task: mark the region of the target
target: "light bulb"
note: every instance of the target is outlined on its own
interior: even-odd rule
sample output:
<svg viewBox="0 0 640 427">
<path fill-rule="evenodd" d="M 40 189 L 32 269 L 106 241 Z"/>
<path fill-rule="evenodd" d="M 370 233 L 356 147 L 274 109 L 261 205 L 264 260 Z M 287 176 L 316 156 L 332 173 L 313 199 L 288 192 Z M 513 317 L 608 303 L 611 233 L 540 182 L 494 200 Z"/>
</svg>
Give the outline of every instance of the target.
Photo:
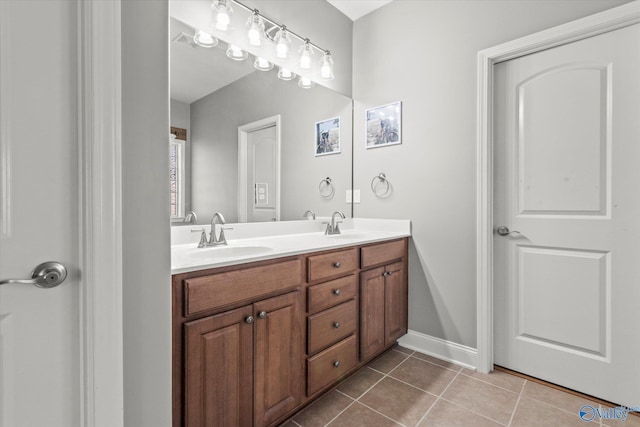
<svg viewBox="0 0 640 427">
<path fill-rule="evenodd" d="M 201 47 L 210 48 L 214 47 L 218 44 L 218 40 L 210 34 L 202 30 L 198 30 L 195 34 L 193 38 L 195 43 Z"/>
<path fill-rule="evenodd" d="M 302 88 L 307 89 L 311 88 L 315 85 L 308 77 L 300 76 L 298 83 L 298 86 Z"/>
<path fill-rule="evenodd" d="M 226 52 L 226 55 L 230 58 L 237 61 L 240 61 L 248 58 L 248 53 L 244 51 L 238 47 L 234 45 L 229 45 L 229 46 Z"/>
<path fill-rule="evenodd" d="M 320 73 L 322 78 L 326 80 L 330 80 L 334 79 L 333 64 L 333 60 L 329 51 L 326 51 L 321 61 L 321 66 Z"/>
<path fill-rule="evenodd" d="M 282 80 L 288 81 L 293 79 L 297 76 L 288 69 L 281 67 L 278 72 L 278 73 L 277 77 Z"/>
<path fill-rule="evenodd" d="M 291 38 L 287 30 L 286 31 L 286 26 L 283 25 L 280 30 L 279 29 L 274 38 L 274 42 L 276 43 L 276 53 L 277 57 L 282 59 L 286 59 L 288 54 L 289 48 L 291 42 Z"/>
<path fill-rule="evenodd" d="M 227 0 L 214 0 L 211 7 L 214 17 L 212 25 L 217 29 L 221 31 L 227 31 L 231 20 L 231 15 L 233 11 L 230 5 Z"/>
<path fill-rule="evenodd" d="M 274 65 L 265 59 L 261 57 L 256 57 L 256 59 L 254 62 L 254 68 L 261 71 L 267 71 L 271 70 L 274 66 Z"/>
<path fill-rule="evenodd" d="M 304 44 L 300 49 L 300 68 L 307 70 L 311 68 L 311 56 L 313 53 L 309 40 L 307 39 Z"/>
<path fill-rule="evenodd" d="M 247 21 L 249 45 L 257 47 L 261 46 L 264 33 L 265 25 L 263 20 L 256 9 Z"/>
</svg>

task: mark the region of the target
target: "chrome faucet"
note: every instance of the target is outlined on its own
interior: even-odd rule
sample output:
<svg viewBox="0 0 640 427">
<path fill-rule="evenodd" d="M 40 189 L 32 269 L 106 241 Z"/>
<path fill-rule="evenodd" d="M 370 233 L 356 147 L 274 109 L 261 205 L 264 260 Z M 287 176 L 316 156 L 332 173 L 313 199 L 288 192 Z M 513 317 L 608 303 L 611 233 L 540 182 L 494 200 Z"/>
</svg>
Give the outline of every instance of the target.
<svg viewBox="0 0 640 427">
<path fill-rule="evenodd" d="M 210 246 L 227 245 L 227 242 L 224 234 L 224 230 L 233 229 L 229 228 L 222 227 L 222 225 L 226 224 L 225 220 L 223 216 L 220 212 L 215 212 L 211 220 L 211 229 L 209 241 L 207 242 L 206 246 Z M 221 226 L 219 237 L 216 235 L 215 228 L 216 218 Z"/>
<path fill-rule="evenodd" d="M 327 225 L 325 232 L 326 235 L 340 234 L 339 224 L 343 222 L 341 221 L 335 221 L 336 215 L 338 215 L 343 219 L 345 219 L 345 215 L 340 211 L 335 211 L 332 215 L 330 223 L 326 223 Z"/>
<path fill-rule="evenodd" d="M 316 219 L 316 215 L 314 211 L 310 210 L 308 210 L 303 214 L 303 218 L 306 219 L 308 219 L 310 215 L 312 217 L 310 218 L 314 220 Z"/>
<path fill-rule="evenodd" d="M 189 211 L 185 216 L 183 222 L 197 224 L 198 219 L 197 214 L 193 211 Z"/>
</svg>

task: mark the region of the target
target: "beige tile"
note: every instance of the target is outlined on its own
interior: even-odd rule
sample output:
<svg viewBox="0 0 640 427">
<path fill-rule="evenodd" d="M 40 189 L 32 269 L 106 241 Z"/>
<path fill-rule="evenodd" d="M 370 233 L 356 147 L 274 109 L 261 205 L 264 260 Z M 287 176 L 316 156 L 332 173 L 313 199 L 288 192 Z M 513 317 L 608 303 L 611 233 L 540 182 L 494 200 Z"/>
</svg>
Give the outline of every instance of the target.
<svg viewBox="0 0 640 427">
<path fill-rule="evenodd" d="M 500 371 L 495 370 L 488 374 L 478 373 L 477 371 L 464 368 L 461 372 L 463 374 L 508 390 L 519 394 L 525 382 L 523 378 Z"/>
<path fill-rule="evenodd" d="M 304 410 L 293 417 L 294 421 L 304 427 L 318 427 L 326 425 L 330 421 L 350 404 L 354 401 L 346 396 L 335 391 L 333 391 L 320 399 Z"/>
<path fill-rule="evenodd" d="M 294 420 L 289 420 L 284 423 L 279 425 L 279 427 L 298 427 L 298 425 L 297 424 L 292 421 Z"/>
<path fill-rule="evenodd" d="M 388 377 L 387 377 L 360 398 L 359 402 L 370 407 L 392 419 L 397 421 L 407 426 L 415 426 L 436 400 L 436 396 L 427 393 Z"/>
<path fill-rule="evenodd" d="M 408 383 L 414 386 L 437 395 L 441 394 L 456 376 L 456 373 L 452 371 L 416 358 L 411 357 L 390 373 L 392 377 Z"/>
<path fill-rule="evenodd" d="M 405 360 L 409 357 L 408 355 L 392 350 L 385 353 L 381 356 L 373 361 L 368 366 L 374 369 L 384 373 L 388 373 Z"/>
<path fill-rule="evenodd" d="M 421 427 L 466 427 L 470 426 L 477 427 L 498 427 L 502 425 L 444 400 L 440 399 L 436 403 L 419 425 Z"/>
<path fill-rule="evenodd" d="M 597 403 L 587 398 L 577 396 L 557 389 L 527 380 L 524 387 L 523 396 L 541 401 L 548 404 L 572 413 L 578 413 L 579 408 L 585 405 L 591 405 L 595 407 L 599 407 Z"/>
<path fill-rule="evenodd" d="M 354 399 L 358 398 L 378 381 L 383 378 L 384 375 L 366 367 L 339 385 L 337 389 L 341 392 L 346 394 Z"/>
<path fill-rule="evenodd" d="M 366 427 L 394 427 L 400 425 L 395 422 L 356 402 L 355 403 L 328 425 L 331 427 L 355 427 L 359 426 Z"/>
<path fill-rule="evenodd" d="M 505 424 L 509 421 L 517 400 L 518 394 L 503 389 L 460 374 L 444 393 L 443 397 L 458 405 L 485 416 L 491 419 L 499 422 Z"/>
<path fill-rule="evenodd" d="M 413 357 L 447 368 L 455 371 L 459 371 L 463 368 L 460 366 L 450 362 L 427 355 L 416 351 L 413 355 Z"/>
<path fill-rule="evenodd" d="M 625 420 L 621 418 L 615 418 L 615 413 L 610 412 L 611 408 L 610 406 L 601 405 L 601 410 L 606 411 L 606 416 L 604 412 L 600 413 L 603 415 L 602 420 L 602 424 L 609 427 L 640 427 L 640 414 L 636 415 L 632 414 L 628 414 Z"/>
<path fill-rule="evenodd" d="M 414 351 L 402 346 L 398 344 L 397 344 L 393 347 L 393 351 L 394 350 L 401 352 L 405 354 L 411 355 L 415 352 Z"/>
<path fill-rule="evenodd" d="M 585 422 L 579 418 L 578 413 L 572 414 L 559 409 L 545 403 L 528 398 L 522 398 L 519 402 L 514 415 L 511 425 L 513 427 L 532 427 L 547 426 L 551 427 L 555 426 L 560 427 L 585 427 Z"/>
</svg>

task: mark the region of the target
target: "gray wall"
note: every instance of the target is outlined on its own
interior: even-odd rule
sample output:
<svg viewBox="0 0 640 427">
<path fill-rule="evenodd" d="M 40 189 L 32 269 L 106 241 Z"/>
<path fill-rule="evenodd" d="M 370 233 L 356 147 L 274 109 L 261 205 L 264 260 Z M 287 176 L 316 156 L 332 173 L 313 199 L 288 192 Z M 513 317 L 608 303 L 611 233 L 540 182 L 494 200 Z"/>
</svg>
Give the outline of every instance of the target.
<svg viewBox="0 0 640 427">
<path fill-rule="evenodd" d="M 191 104 L 192 156 L 192 207 L 198 214 L 201 223 L 206 223 L 215 211 L 221 211 L 228 222 L 236 222 L 238 217 L 237 206 L 238 176 L 238 126 L 280 114 L 282 139 L 281 146 L 281 220 L 301 219 L 305 210 L 312 209 L 319 215 L 327 216 L 337 209 L 350 213 L 350 206 L 345 201 L 345 190 L 351 187 L 351 124 L 351 99 L 320 86 L 305 90 L 298 87 L 295 81 L 284 82 L 276 77 L 276 70 L 268 72 L 255 72 Z M 341 120 L 342 153 L 315 157 L 315 122 L 339 116 Z M 321 178 L 332 177 L 337 192 L 333 199 L 321 198 L 318 188 Z"/>
<path fill-rule="evenodd" d="M 170 126 L 186 129 L 187 133 L 187 137 L 185 145 L 185 170 L 190 172 L 191 166 L 191 133 L 190 104 L 172 99 L 170 101 Z M 191 210 L 191 174 L 187 172 L 185 175 L 185 213 Z"/>
<path fill-rule="evenodd" d="M 355 206 L 355 217 L 407 218 L 412 220 L 413 234 L 409 265 L 409 326 L 412 330 L 472 347 L 476 347 L 476 238 L 476 61 L 477 51 L 625 3 L 609 0 L 503 1 L 426 1 L 396 0 L 390 4 L 356 21 L 354 25 L 353 96 L 356 100 L 354 114 L 354 186 L 362 190 L 362 203 Z M 365 150 L 364 145 L 364 113 L 366 109 L 395 101 L 403 101 L 403 145 Z M 369 188 L 372 177 L 384 171 L 395 189 L 392 197 L 377 199 Z"/>
<path fill-rule="evenodd" d="M 171 426 L 171 320 L 169 209 L 169 198 L 167 182 L 168 158 L 169 93 L 168 88 L 168 3 L 160 1 L 122 1 L 122 129 L 123 303 L 124 363 L 124 426 L 147 427 Z"/>
</svg>

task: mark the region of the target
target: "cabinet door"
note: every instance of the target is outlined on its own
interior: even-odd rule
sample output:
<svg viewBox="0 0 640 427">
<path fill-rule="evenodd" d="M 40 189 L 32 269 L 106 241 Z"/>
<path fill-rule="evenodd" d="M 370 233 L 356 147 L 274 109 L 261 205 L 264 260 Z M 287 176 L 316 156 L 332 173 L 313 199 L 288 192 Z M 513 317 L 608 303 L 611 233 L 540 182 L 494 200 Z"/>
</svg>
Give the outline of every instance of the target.
<svg viewBox="0 0 640 427">
<path fill-rule="evenodd" d="M 361 300 L 360 323 L 360 356 L 361 360 L 367 359 L 384 348 L 385 344 L 385 285 L 384 268 L 378 268 L 361 273 L 360 290 Z"/>
<path fill-rule="evenodd" d="M 252 307 L 248 306 L 218 315 L 208 317 L 185 324 L 185 427 L 242 426 L 252 426 L 253 339 L 252 311 Z"/>
<path fill-rule="evenodd" d="M 404 264 L 401 261 L 384 267 L 386 272 L 385 281 L 385 345 L 389 345 L 407 332 L 407 293 Z"/>
<path fill-rule="evenodd" d="M 297 291 L 262 301 L 254 304 L 254 312 L 256 316 L 255 328 L 255 395 L 254 408 L 255 426 L 268 425 L 297 406 L 301 400 L 304 364 L 302 327 L 303 323 L 301 297 L 301 292 Z"/>
</svg>

